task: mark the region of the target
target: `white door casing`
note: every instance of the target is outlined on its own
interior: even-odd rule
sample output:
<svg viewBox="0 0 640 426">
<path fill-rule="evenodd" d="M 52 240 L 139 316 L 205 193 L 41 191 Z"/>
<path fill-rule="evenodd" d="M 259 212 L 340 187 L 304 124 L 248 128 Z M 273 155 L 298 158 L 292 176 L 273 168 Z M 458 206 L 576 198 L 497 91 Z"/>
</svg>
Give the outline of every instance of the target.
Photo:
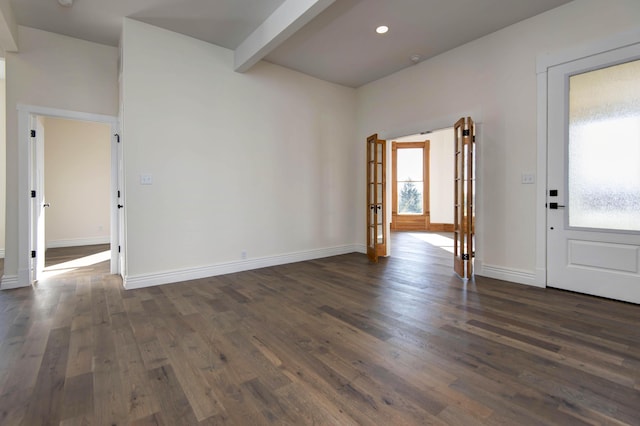
<svg viewBox="0 0 640 426">
<path fill-rule="evenodd" d="M 569 194 L 568 173 L 569 151 L 569 80 L 572 76 L 630 61 L 640 58 L 640 44 L 633 44 L 617 49 L 613 49 L 557 64 L 548 68 L 547 85 L 547 162 L 546 211 L 546 226 L 547 286 L 636 303 L 640 303 L 640 232 L 636 231 L 606 229 L 571 225 L 569 219 L 569 203 L 571 195 L 573 208 L 578 209 L 575 200 L 577 196 Z M 615 152 L 620 156 L 629 155 L 624 152 Z"/>
<path fill-rule="evenodd" d="M 116 216 L 117 230 L 111 230 L 118 233 L 111 239 L 118 242 L 118 247 L 112 247 L 112 262 L 111 267 L 112 269 L 111 274 L 119 274 L 124 279 L 126 275 L 125 260 L 126 260 L 125 251 L 126 248 L 125 239 L 126 234 L 125 229 L 125 202 L 123 186 L 124 180 L 123 144 L 121 134 L 114 134 L 115 140 L 115 149 L 117 161 L 115 165 L 116 169 L 115 173 L 112 172 L 112 179 L 117 179 L 115 191 L 116 191 L 115 199 L 116 207 L 115 212 Z M 114 253 L 118 258 L 114 261 Z"/>
<path fill-rule="evenodd" d="M 30 134 L 36 123 L 36 116 L 42 116 L 84 121 L 98 122 L 110 124 L 113 136 L 112 141 L 111 178 L 111 273 L 116 273 L 120 270 L 124 271 L 124 266 L 120 265 L 121 253 L 118 253 L 118 245 L 124 251 L 120 220 L 122 213 L 117 211 L 117 194 L 121 174 L 113 172 L 122 168 L 119 164 L 123 161 L 121 147 L 116 147 L 117 139 L 114 135 L 119 132 L 118 117 L 105 115 L 64 110 L 53 108 L 19 104 L 18 109 L 19 144 L 18 159 L 18 187 L 19 191 L 18 204 L 19 219 L 18 226 L 18 251 L 17 255 L 18 265 L 16 281 L 10 288 L 29 286 L 36 279 L 34 275 L 35 268 L 31 256 L 31 251 L 36 250 L 38 234 L 41 234 L 43 250 L 44 248 L 44 233 L 38 233 L 38 223 L 34 220 L 36 209 L 31 193 L 35 175 L 36 165 L 36 153 L 31 142 Z M 118 156 L 113 155 L 114 151 L 119 152 Z M 44 206 L 44 200 L 40 205 Z"/>
</svg>

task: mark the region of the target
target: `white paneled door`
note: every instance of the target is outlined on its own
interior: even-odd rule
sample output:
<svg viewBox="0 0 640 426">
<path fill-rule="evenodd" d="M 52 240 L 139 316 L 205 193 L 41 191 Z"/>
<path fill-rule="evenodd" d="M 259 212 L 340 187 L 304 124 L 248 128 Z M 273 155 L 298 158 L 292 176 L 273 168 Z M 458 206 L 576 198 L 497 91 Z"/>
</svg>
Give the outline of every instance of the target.
<svg viewBox="0 0 640 426">
<path fill-rule="evenodd" d="M 550 67 L 548 71 L 548 95 L 547 278 L 548 286 L 640 304 L 640 44 Z"/>
</svg>

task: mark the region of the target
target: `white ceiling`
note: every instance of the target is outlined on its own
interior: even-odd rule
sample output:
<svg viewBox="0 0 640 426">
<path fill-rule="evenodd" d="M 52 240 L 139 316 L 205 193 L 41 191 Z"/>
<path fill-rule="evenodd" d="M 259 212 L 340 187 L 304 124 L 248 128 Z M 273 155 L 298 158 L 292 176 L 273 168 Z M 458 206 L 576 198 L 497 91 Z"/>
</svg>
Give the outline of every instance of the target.
<svg viewBox="0 0 640 426">
<path fill-rule="evenodd" d="M 412 65 L 411 55 L 418 54 L 423 60 L 510 25 L 566 3 L 571 0 L 337 0 L 268 54 L 265 60 L 329 81 L 352 87 L 357 87 Z M 72 8 L 59 7 L 57 0 L 11 0 L 14 15 L 18 24 L 113 46 L 118 44 L 123 17 L 128 17 L 184 34 L 234 50 L 266 19 L 286 0 L 76 0 Z M 375 33 L 375 27 L 382 24 L 391 27 L 384 37 Z"/>
</svg>

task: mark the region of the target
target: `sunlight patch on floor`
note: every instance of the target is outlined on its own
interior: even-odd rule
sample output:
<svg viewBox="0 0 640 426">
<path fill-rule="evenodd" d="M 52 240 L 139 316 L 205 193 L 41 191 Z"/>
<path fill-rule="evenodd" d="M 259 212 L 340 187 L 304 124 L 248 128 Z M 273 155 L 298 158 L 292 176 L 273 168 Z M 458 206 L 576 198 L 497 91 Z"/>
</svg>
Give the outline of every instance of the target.
<svg viewBox="0 0 640 426">
<path fill-rule="evenodd" d="M 51 278 L 62 274 L 73 271 L 79 268 L 94 265 L 105 261 L 110 260 L 110 249 L 102 252 L 61 263 L 47 267 L 43 271 L 41 279 Z"/>
<path fill-rule="evenodd" d="M 415 238 L 419 239 L 435 247 L 437 247 L 447 251 L 453 254 L 454 248 L 454 239 L 439 234 L 431 233 L 411 233 L 410 235 Z"/>
</svg>

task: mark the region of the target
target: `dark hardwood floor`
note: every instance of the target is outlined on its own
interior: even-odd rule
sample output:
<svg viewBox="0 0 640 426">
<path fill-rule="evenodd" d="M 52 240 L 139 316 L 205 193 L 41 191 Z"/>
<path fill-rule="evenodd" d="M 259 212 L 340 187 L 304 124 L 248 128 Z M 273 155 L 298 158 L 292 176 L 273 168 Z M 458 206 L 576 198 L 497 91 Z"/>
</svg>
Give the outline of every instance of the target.
<svg viewBox="0 0 640 426">
<path fill-rule="evenodd" d="M 0 292 L 0 425 L 210 425 L 219 424 L 366 425 L 481 424 L 519 425 L 640 424 L 640 306 L 554 290 L 533 288 L 479 277 L 466 284 L 453 276 L 446 238 L 436 238 L 434 247 L 423 240 L 434 236 L 416 233 L 393 234 L 392 256 L 373 266 L 359 253 L 138 290 L 124 291 L 119 278 L 108 275 L 108 262 L 63 272 L 28 288 Z"/>
</svg>

